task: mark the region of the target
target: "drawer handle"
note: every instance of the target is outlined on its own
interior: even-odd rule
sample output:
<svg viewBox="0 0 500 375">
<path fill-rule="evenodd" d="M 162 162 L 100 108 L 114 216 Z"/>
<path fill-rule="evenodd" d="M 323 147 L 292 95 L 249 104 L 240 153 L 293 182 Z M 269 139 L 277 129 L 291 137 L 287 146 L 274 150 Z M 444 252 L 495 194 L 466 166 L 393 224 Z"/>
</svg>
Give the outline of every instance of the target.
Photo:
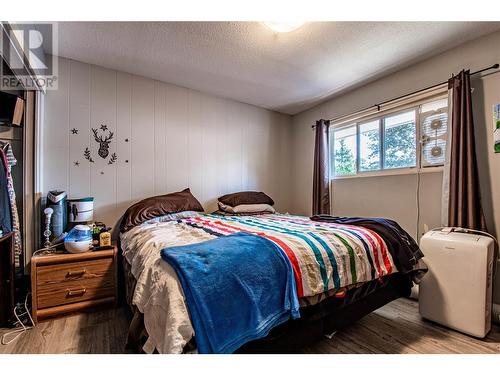
<svg viewBox="0 0 500 375">
<path fill-rule="evenodd" d="M 86 272 L 86 271 L 84 268 L 83 270 L 75 271 L 68 271 L 67 276 L 68 277 L 81 276 L 85 274 Z"/>
<path fill-rule="evenodd" d="M 67 292 L 67 296 L 80 296 L 86 293 L 86 288 L 81 288 L 83 289 L 72 290 L 68 290 Z"/>
</svg>

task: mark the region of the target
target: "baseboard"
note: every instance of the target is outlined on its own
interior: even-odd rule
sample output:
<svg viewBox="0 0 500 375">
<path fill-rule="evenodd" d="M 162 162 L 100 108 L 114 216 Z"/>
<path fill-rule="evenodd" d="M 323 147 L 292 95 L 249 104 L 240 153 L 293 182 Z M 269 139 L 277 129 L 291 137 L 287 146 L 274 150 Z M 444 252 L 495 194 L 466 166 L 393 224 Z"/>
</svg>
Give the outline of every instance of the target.
<svg viewBox="0 0 500 375">
<path fill-rule="evenodd" d="M 492 321 L 498 324 L 500 324 L 500 304 L 495 304 L 495 302 L 492 306 Z"/>
<path fill-rule="evenodd" d="M 409 298 L 414 300 L 418 300 L 419 292 L 419 285 L 414 285 L 411 290 L 411 296 L 410 294 Z"/>
</svg>

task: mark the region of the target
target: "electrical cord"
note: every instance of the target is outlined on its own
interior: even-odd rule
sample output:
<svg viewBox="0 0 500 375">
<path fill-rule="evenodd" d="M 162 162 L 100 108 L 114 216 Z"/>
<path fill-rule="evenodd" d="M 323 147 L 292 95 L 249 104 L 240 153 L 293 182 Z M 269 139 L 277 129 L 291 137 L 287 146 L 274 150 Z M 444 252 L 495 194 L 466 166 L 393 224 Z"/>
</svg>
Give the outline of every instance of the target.
<svg viewBox="0 0 500 375">
<path fill-rule="evenodd" d="M 494 264 L 493 277 L 495 277 L 497 272 L 498 266 L 499 246 L 499 244 L 496 238 L 492 235 L 488 233 L 483 231 L 464 228 L 457 228 L 458 232 L 465 233 L 471 233 L 482 234 L 489 237 L 493 239 L 496 245 L 494 248 L 494 254 L 493 258 Z"/>
<path fill-rule="evenodd" d="M 24 306 L 25 312 L 18 314 L 17 309 L 21 306 L 17 305 L 14 309 L 14 316 L 17 318 L 16 325 L 21 326 L 21 328 L 18 328 L 12 331 L 10 331 L 2 335 L 1 342 L 2 345 L 9 345 L 17 339 L 23 334 L 27 331 L 33 328 L 35 324 L 30 313 L 27 305 L 28 297 L 31 293 L 27 293 L 25 299 Z M 29 319 L 31 322 L 32 326 L 26 326 L 21 319 L 24 315 L 28 315 Z M 15 336 L 9 340 L 6 340 L 13 335 Z"/>
<path fill-rule="evenodd" d="M 35 256 L 41 253 L 42 255 L 46 255 L 50 254 L 57 253 L 59 252 L 58 247 L 61 246 L 61 243 L 55 243 L 57 244 L 50 245 L 50 246 L 39 249 L 33 252 L 32 256 Z"/>
<path fill-rule="evenodd" d="M 489 233 L 479 230 L 470 229 L 459 227 L 437 227 L 430 230 L 432 231 L 436 231 L 446 229 L 450 231 L 448 232 L 467 233 L 465 234 L 472 233 L 481 234 L 490 237 L 494 242 L 495 243 L 493 260 L 494 262 L 494 267 L 493 276 L 495 276 L 497 272 L 498 267 L 499 253 L 499 243 L 497 239 L 492 235 Z"/>
<path fill-rule="evenodd" d="M 494 241 L 498 247 L 498 242 L 496 238 L 492 235 L 489 233 L 483 231 L 458 227 L 437 227 L 430 230 L 431 231 L 436 231 L 444 229 L 450 229 L 450 232 L 465 233 L 475 233 L 482 234 L 489 237 L 494 240 Z"/>
<path fill-rule="evenodd" d="M 54 246 L 50 247 L 36 250 L 37 251 L 33 252 L 32 256 L 35 256 L 41 253 L 44 255 L 51 254 L 57 252 L 57 251 Z"/>
<path fill-rule="evenodd" d="M 417 169 L 417 178 L 416 197 L 416 213 L 417 217 L 416 224 L 416 234 L 417 242 L 420 237 L 420 169 Z"/>
</svg>

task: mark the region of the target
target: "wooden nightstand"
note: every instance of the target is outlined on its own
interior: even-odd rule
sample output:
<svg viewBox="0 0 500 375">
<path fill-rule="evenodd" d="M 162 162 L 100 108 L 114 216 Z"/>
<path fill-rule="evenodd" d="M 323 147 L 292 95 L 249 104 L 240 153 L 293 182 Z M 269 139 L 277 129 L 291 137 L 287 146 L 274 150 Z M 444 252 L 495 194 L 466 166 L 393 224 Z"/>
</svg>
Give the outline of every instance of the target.
<svg viewBox="0 0 500 375">
<path fill-rule="evenodd" d="M 36 256 L 32 258 L 31 267 L 32 293 L 32 309 L 34 322 L 63 314 L 81 311 L 88 308 L 106 304 L 116 304 L 118 299 L 117 292 L 117 247 L 114 245 L 113 249 L 87 252 L 79 254 L 60 254 Z"/>
</svg>

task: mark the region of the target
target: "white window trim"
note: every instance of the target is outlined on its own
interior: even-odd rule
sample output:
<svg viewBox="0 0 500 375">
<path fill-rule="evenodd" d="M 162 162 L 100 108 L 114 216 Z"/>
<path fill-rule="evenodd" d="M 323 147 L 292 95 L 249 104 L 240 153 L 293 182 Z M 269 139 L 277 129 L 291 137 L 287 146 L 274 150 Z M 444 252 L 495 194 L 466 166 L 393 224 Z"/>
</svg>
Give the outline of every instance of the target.
<svg viewBox="0 0 500 375">
<path fill-rule="evenodd" d="M 427 167 L 423 168 L 409 167 L 389 169 L 373 171 L 361 172 L 355 175 L 351 175 L 333 176 L 330 180 L 338 180 L 360 178 L 390 176 L 419 174 L 430 173 L 439 173 L 443 171 L 443 166 L 435 166 L 433 167 Z"/>
<path fill-rule="evenodd" d="M 431 89 L 388 102 L 380 106 L 380 110 L 376 108 L 361 111 L 340 117 L 336 119 L 331 123 L 329 132 L 355 125 L 358 138 L 359 126 L 364 123 L 393 114 L 417 108 L 421 105 L 430 101 L 447 98 L 448 94 L 447 83 Z M 357 173 L 350 175 L 330 175 L 330 180 L 334 180 L 399 175 L 406 175 L 424 173 L 436 173 L 444 171 L 442 166 L 426 167 L 421 167 L 421 153 L 422 153 L 420 141 L 420 113 L 416 110 L 415 116 L 416 126 L 416 143 L 417 147 L 416 160 L 416 166 L 390 169 L 382 169 L 374 171 L 359 171 L 359 154 L 356 155 L 356 167 Z M 356 140 L 357 154 L 359 151 L 359 144 L 358 139 Z M 383 166 L 383 156 L 381 153 L 381 169 Z M 330 173 L 334 169 L 331 166 Z M 334 163 L 331 159 L 329 163 Z M 383 136 L 380 141 L 383 142 Z M 383 154 L 383 147 L 381 151 Z"/>
</svg>

